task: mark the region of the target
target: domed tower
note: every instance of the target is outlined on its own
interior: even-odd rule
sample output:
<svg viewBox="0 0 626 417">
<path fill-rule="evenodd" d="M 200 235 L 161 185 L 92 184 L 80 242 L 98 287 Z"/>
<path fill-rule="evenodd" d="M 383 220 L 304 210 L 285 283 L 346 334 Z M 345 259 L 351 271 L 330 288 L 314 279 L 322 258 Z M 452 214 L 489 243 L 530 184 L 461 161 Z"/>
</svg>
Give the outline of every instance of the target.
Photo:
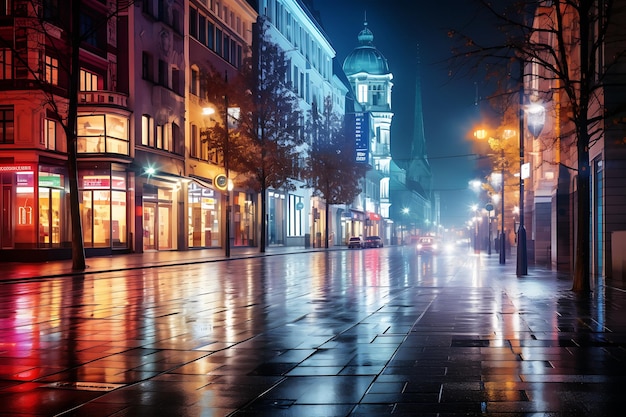
<svg viewBox="0 0 626 417">
<path fill-rule="evenodd" d="M 391 98 L 393 74 L 389 70 L 387 60 L 373 44 L 374 37 L 365 20 L 364 25 L 358 36 L 359 45 L 344 60 L 343 69 L 354 94 L 355 117 L 360 120 L 361 134 L 357 139 L 357 160 L 369 164 L 373 169 L 368 171 L 362 200 L 363 208 L 368 214 L 367 233 L 390 237 L 390 227 L 388 222 L 390 202 L 390 167 L 391 161 L 390 140 L 391 124 L 393 116 L 391 109 Z"/>
<path fill-rule="evenodd" d="M 388 64 L 386 59 L 383 55 L 373 44 L 374 37 L 368 26 L 367 22 L 364 22 L 364 27 L 358 36 L 359 46 L 352 51 L 345 59 L 343 65 L 343 69 L 349 81 L 356 96 L 356 101 L 364 111 L 387 111 L 391 110 L 391 95 L 393 74 L 389 70 Z"/>
</svg>

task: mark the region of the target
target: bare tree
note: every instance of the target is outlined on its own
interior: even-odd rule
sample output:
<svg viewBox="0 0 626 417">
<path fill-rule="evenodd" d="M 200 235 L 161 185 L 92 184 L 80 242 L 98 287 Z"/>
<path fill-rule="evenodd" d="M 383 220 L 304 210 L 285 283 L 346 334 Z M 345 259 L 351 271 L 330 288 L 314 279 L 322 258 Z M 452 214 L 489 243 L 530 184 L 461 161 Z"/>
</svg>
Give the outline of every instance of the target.
<svg viewBox="0 0 626 417">
<path fill-rule="evenodd" d="M 329 206 L 333 204 L 351 204 L 361 191 L 360 181 L 365 175 L 366 165 L 356 162 L 354 141 L 350 141 L 346 135 L 341 117 L 333 111 L 332 98 L 329 96 L 325 98 L 321 114 L 316 107 L 311 110 L 306 125 L 307 134 L 310 138 L 311 148 L 305 173 L 307 185 L 313 189 L 313 194 L 321 196 L 326 201 L 327 207 L 325 211 L 325 247 L 328 248 L 329 225 Z"/>
<path fill-rule="evenodd" d="M 15 17 L 14 32 L 0 33 L 0 45 L 5 48 L 11 50 L 16 78 L 21 78 L 29 81 L 29 89 L 35 88 L 41 93 L 42 101 L 41 105 L 50 111 L 65 133 L 66 143 L 71 227 L 72 233 L 72 270 L 83 271 L 86 266 L 79 200 L 77 158 L 77 137 L 78 95 L 80 87 L 80 52 L 85 43 L 99 33 L 106 33 L 109 23 L 114 24 L 120 12 L 129 8 L 134 1 L 107 1 L 107 16 L 100 20 L 89 20 L 81 19 L 82 2 L 78 0 L 71 0 L 67 3 L 32 0 L 16 0 L 12 4 Z M 58 85 L 43 68 L 43 51 L 51 52 L 58 60 Z"/>
<path fill-rule="evenodd" d="M 255 29 L 254 50 L 252 59 L 247 59 L 240 72 L 226 79 L 226 74 L 211 72 L 205 80 L 210 101 L 216 104 L 221 114 L 225 111 L 224 107 L 232 105 L 239 108 L 239 116 L 233 119 L 226 136 L 224 118 L 214 126 L 211 145 L 224 159 L 229 168 L 235 172 L 235 180 L 238 184 L 259 193 L 261 200 L 261 230 L 259 242 L 260 252 L 265 252 L 267 229 L 267 202 L 266 195 L 268 189 L 294 190 L 296 186 L 294 181 L 301 176 L 300 156 L 305 151 L 302 121 L 297 97 L 287 79 L 289 64 L 285 57 L 285 52 L 276 44 L 270 41 L 267 32 L 267 23 L 260 19 Z"/>
<path fill-rule="evenodd" d="M 624 3 L 610 0 L 552 0 L 493 2 L 478 0 L 482 10 L 501 29 L 502 36 L 485 37 L 451 30 L 450 35 L 458 41 L 452 60 L 453 67 L 467 72 L 468 68 L 485 70 L 490 75 L 499 74 L 499 80 L 511 79 L 513 64 L 522 66 L 522 76 L 532 76 L 531 91 L 526 91 L 533 100 L 548 101 L 555 96 L 559 98 L 560 120 L 555 121 L 564 127 L 560 133 L 564 136 L 571 131 L 571 160 L 575 165 L 568 168 L 576 172 L 576 236 L 573 291 L 590 292 L 590 246 L 589 241 L 591 204 L 590 199 L 591 180 L 589 154 L 590 148 L 603 137 L 606 121 L 618 116 L 624 109 L 605 105 L 603 94 L 606 87 L 624 86 L 624 77 L 618 77 L 624 64 L 626 33 L 623 29 Z M 564 141 L 560 145 L 567 150 L 568 143 Z M 514 89 L 510 89 L 511 94 L 522 94 Z M 515 81 L 524 84 L 524 78 Z M 555 143 L 561 139 L 554 137 Z"/>
</svg>

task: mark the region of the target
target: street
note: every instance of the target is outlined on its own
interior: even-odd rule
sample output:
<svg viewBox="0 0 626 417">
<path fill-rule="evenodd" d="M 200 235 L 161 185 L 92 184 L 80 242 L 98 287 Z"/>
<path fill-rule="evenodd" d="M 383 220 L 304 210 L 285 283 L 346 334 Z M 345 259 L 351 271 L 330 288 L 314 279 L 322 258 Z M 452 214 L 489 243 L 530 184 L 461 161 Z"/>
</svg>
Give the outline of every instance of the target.
<svg viewBox="0 0 626 417">
<path fill-rule="evenodd" d="M 570 291 L 571 279 L 548 270 L 531 267 L 528 276 L 517 278 L 514 259 L 499 266 L 497 253 L 476 255 L 458 247 L 454 254 L 417 255 L 411 245 L 376 249 L 316 251 L 60 277 L 0 282 L 0 416 L 387 416 L 597 416 L 620 415 L 626 403 L 621 387 L 626 380 L 626 318 L 622 313 L 626 300 L 624 291 L 603 286 L 591 299 L 579 299 Z"/>
</svg>

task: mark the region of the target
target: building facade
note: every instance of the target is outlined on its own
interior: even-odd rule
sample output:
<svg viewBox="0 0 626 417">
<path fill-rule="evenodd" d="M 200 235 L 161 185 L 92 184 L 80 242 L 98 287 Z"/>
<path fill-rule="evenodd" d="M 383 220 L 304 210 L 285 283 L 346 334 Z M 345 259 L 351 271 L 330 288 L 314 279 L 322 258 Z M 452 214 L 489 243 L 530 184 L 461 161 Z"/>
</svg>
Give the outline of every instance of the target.
<svg viewBox="0 0 626 417">
<path fill-rule="evenodd" d="M 355 98 L 354 114 L 348 123 L 353 124 L 357 132 L 355 139 L 357 143 L 357 162 L 366 164 L 372 168 L 368 170 L 363 180 L 363 194 L 352 204 L 349 227 L 343 229 L 344 237 L 376 235 L 381 237 L 385 244 L 390 244 L 393 231 L 389 210 L 391 203 L 390 176 L 391 162 L 391 125 L 393 117 L 391 98 L 393 85 L 393 75 L 390 71 L 385 57 L 374 45 L 374 37 L 366 22 L 358 35 L 358 46 L 344 59 L 343 70 L 348 79 Z"/>
<path fill-rule="evenodd" d="M 623 119 L 624 93 L 626 82 L 624 63 L 620 58 L 626 46 L 626 32 L 620 23 L 623 17 L 623 9 L 616 4 L 607 9 L 602 1 L 597 1 L 592 12 L 602 11 L 601 21 L 590 30 L 590 44 L 598 45 L 600 53 L 592 55 L 597 62 L 589 79 L 595 92 L 590 101 L 589 120 L 597 117 L 598 121 L 587 126 L 587 132 L 590 137 L 589 145 L 590 191 L 588 196 L 590 204 L 589 232 L 590 260 L 589 268 L 592 276 L 623 281 L 626 276 L 624 242 L 626 231 L 626 217 L 622 214 L 626 184 L 623 178 L 626 171 L 626 150 L 623 139 L 625 135 L 623 124 L 615 121 Z M 528 192 L 525 197 L 526 218 L 530 218 L 529 233 L 533 251 L 529 251 L 529 260 L 541 264 L 550 264 L 560 270 L 574 271 L 577 230 L 577 172 L 578 158 L 576 128 L 570 116 L 570 100 L 562 89 L 563 81 L 558 80 L 537 62 L 530 61 L 525 64 L 525 89 L 527 104 L 540 103 L 546 111 L 540 122 L 543 129 L 533 129 L 533 115 L 526 112 L 525 156 L 530 165 L 530 176 L 526 181 Z M 540 42 L 565 49 L 572 80 L 579 75 L 583 60 L 590 62 L 590 56 L 581 56 L 580 42 L 573 41 L 557 46 L 555 37 L 548 37 L 545 29 L 551 27 L 551 18 L 555 12 L 554 7 L 562 7 L 564 39 L 577 39 L 577 32 L 567 32 L 579 28 L 578 16 L 559 3 L 545 2 L 536 12 L 533 24 L 537 30 L 530 42 Z M 606 35 L 598 32 L 606 24 Z"/>
<path fill-rule="evenodd" d="M 342 117 L 345 112 L 345 100 L 347 89 L 333 73 L 333 63 L 336 53 L 325 33 L 303 0 L 258 0 L 258 14 L 269 23 L 268 37 L 284 51 L 290 67 L 287 81 L 291 83 L 294 92 L 299 98 L 299 107 L 302 113 L 301 127 L 307 124 L 305 120 L 313 107 L 321 108 L 326 98 L 331 97 L 334 108 Z M 268 212 L 267 217 L 268 244 L 274 244 L 321 247 L 325 246 L 324 241 L 330 237 L 325 236 L 326 226 L 324 222 L 327 207 L 324 199 L 312 196 L 312 190 L 301 186 L 305 184 L 300 181 L 295 191 L 289 191 L 269 189 L 267 193 Z M 307 151 L 303 148 L 302 165 Z M 334 216 L 329 221 L 332 226 Z"/>
</svg>

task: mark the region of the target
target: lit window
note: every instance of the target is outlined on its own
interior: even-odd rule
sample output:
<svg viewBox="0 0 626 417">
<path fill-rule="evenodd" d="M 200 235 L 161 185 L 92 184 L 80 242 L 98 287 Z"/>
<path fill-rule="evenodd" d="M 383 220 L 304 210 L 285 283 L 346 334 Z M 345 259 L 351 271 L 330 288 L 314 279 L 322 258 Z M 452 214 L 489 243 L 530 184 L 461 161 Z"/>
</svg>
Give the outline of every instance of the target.
<svg viewBox="0 0 626 417">
<path fill-rule="evenodd" d="M 141 141 L 142 145 L 149 146 L 154 146 L 154 123 L 152 118 L 148 115 L 142 115 L 142 136 Z"/>
<path fill-rule="evenodd" d="M 98 75 L 82 69 L 80 71 L 80 91 L 98 91 Z"/>
<path fill-rule="evenodd" d="M 44 82 L 54 85 L 58 85 L 58 70 L 59 72 L 58 64 L 58 60 L 55 58 L 46 55 L 45 57 L 44 72 L 45 70 L 44 77 Z"/>
<path fill-rule="evenodd" d="M 56 149 L 56 121 L 49 119 L 44 119 L 44 126 L 42 140 L 44 145 L 46 149 L 50 149 L 52 150 Z"/>
<path fill-rule="evenodd" d="M 358 93 L 357 91 L 358 96 L 357 98 L 359 103 L 366 103 L 368 100 L 368 88 L 367 84 L 359 84 L 358 87 Z"/>
</svg>

